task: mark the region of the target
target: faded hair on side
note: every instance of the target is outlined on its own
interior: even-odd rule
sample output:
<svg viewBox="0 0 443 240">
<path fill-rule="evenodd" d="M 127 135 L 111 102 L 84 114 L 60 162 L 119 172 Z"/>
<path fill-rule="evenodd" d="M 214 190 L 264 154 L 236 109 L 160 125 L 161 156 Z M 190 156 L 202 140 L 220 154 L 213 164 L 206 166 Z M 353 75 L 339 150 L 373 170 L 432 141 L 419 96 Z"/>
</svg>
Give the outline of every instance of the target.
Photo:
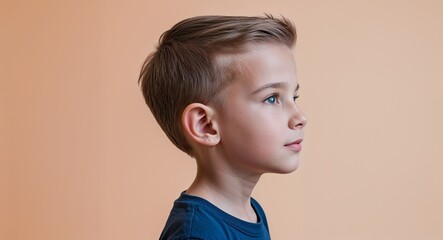
<svg viewBox="0 0 443 240">
<path fill-rule="evenodd" d="M 235 63 L 220 57 L 241 53 L 246 45 L 250 43 L 275 42 L 284 44 L 291 48 L 295 44 L 296 38 L 295 25 L 285 17 L 275 18 L 271 15 L 267 14 L 262 17 L 230 16 L 199 16 L 186 19 L 181 21 L 165 32 L 161 36 L 156 50 L 147 57 L 142 67 L 138 80 L 145 100 L 156 120 L 171 141 L 181 150 L 192 155 L 192 150 L 183 133 L 181 118 L 183 111 L 189 104 L 197 102 L 207 104 L 225 87 L 235 78 L 236 70 Z"/>
</svg>

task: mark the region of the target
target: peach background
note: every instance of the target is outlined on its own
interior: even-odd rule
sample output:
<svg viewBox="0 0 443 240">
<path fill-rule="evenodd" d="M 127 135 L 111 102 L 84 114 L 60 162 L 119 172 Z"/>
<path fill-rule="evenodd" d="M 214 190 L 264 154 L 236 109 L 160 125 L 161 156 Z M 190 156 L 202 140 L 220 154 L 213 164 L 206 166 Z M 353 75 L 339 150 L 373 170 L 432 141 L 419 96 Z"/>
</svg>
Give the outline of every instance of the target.
<svg viewBox="0 0 443 240">
<path fill-rule="evenodd" d="M 192 179 L 195 169 L 193 161 L 172 146 L 158 127 L 144 103 L 136 82 L 141 65 L 147 54 L 152 51 L 160 34 L 182 18 L 205 14 L 256 15 L 266 12 L 285 15 L 296 23 L 299 37 L 296 49 L 296 56 L 301 93 L 300 103 L 309 118 L 302 164 L 298 171 L 289 175 L 265 175 L 253 194 L 267 211 L 273 239 L 304 239 L 309 240 L 332 239 L 443 239 L 443 156 L 441 152 L 443 140 L 443 13 L 443 2 L 428 0 L 349 1 L 345 0 L 205 1 L 200 0 L 178 1 L 71 1 L 41 0 L 37 1 L 2 1 L 0 7 L 0 239 L 46 239 L 157 239 L 173 201 Z"/>
</svg>

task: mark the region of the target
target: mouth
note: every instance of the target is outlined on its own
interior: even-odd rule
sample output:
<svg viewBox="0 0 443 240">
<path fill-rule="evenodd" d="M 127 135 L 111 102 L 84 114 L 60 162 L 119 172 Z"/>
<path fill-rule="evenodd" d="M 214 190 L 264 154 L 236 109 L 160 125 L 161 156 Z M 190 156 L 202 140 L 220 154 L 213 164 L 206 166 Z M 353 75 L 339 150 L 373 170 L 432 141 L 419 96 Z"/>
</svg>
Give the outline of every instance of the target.
<svg viewBox="0 0 443 240">
<path fill-rule="evenodd" d="M 298 152 L 302 150 L 302 146 L 301 144 L 303 140 L 304 139 L 299 139 L 297 140 L 292 142 L 284 145 L 285 147 L 289 148 L 294 151 Z"/>
</svg>

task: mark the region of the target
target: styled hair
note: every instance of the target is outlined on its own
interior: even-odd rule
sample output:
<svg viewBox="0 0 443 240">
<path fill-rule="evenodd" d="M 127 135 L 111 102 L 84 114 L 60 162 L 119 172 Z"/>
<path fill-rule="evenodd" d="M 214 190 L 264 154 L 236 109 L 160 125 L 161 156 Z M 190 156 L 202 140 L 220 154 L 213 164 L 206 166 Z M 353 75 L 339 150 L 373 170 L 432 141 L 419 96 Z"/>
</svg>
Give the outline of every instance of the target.
<svg viewBox="0 0 443 240">
<path fill-rule="evenodd" d="M 156 51 L 152 52 L 145 60 L 138 80 L 145 100 L 156 120 L 168 137 L 178 148 L 191 155 L 192 150 L 183 133 L 181 118 L 183 111 L 189 104 L 197 102 L 207 104 L 236 77 L 236 64 L 241 64 L 229 57 L 244 51 L 247 44 L 253 43 L 274 42 L 285 44 L 290 48 L 295 44 L 296 38 L 295 25 L 285 17 L 275 18 L 271 15 L 267 14 L 262 17 L 230 16 L 198 16 L 183 20 L 161 35 Z"/>
</svg>

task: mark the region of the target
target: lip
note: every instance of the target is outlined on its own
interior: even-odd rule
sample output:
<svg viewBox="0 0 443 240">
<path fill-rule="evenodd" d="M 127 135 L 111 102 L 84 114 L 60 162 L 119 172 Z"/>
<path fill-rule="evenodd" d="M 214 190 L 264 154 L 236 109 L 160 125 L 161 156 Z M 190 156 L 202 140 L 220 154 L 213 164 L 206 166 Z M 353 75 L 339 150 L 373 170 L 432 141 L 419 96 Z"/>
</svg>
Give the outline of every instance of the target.
<svg viewBox="0 0 443 240">
<path fill-rule="evenodd" d="M 299 139 L 297 140 L 296 140 L 290 143 L 283 145 L 288 148 L 289 148 L 294 151 L 298 152 L 302 150 L 302 146 L 301 144 L 303 140 L 304 139 Z"/>
</svg>

